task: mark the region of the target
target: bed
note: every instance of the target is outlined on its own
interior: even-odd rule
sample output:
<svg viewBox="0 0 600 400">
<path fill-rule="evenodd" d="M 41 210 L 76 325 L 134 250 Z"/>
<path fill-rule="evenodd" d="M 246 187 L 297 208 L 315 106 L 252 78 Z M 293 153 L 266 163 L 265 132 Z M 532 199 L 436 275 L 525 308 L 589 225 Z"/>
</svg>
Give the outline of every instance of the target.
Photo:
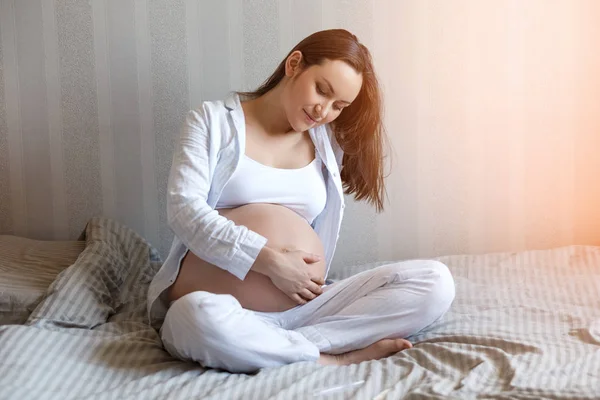
<svg viewBox="0 0 600 400">
<path fill-rule="evenodd" d="M 449 312 L 434 324 L 409 338 L 415 346 L 386 359 L 347 366 L 320 366 L 309 362 L 262 370 L 253 376 L 208 369 L 172 358 L 163 348 L 157 332 L 159 321 L 148 321 L 145 304 L 147 287 L 162 263 L 156 250 L 131 229 L 109 218 L 95 217 L 88 222 L 78 242 L 41 242 L 10 236 L 0 238 L 0 399 L 201 399 L 400 399 L 481 398 L 542 399 L 600 399 L 600 247 L 575 245 L 543 250 L 472 255 L 452 255 L 434 258 L 449 266 L 455 278 L 457 296 Z M 347 267 L 332 274 L 331 279 L 340 279 L 387 262 L 382 262 Z"/>
</svg>

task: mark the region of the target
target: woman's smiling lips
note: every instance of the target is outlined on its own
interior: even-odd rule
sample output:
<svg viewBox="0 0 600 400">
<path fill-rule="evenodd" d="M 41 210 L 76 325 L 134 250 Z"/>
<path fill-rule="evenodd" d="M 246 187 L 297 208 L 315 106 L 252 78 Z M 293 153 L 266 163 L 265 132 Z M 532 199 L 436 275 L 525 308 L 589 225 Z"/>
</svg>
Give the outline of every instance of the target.
<svg viewBox="0 0 600 400">
<path fill-rule="evenodd" d="M 304 111 L 309 122 L 316 123 L 316 121 L 310 117 L 310 115 L 304 110 L 302 111 Z"/>
</svg>

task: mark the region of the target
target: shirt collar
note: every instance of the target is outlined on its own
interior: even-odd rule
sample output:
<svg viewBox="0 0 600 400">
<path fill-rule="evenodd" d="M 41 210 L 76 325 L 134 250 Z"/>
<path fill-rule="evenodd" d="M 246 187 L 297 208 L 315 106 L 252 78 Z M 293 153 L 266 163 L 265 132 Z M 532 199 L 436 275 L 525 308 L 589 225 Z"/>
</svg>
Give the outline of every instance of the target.
<svg viewBox="0 0 600 400">
<path fill-rule="evenodd" d="M 226 108 L 230 111 L 231 111 L 241 106 L 240 100 L 239 99 L 239 95 L 235 92 L 230 92 L 229 96 L 225 99 L 224 104 Z"/>
</svg>

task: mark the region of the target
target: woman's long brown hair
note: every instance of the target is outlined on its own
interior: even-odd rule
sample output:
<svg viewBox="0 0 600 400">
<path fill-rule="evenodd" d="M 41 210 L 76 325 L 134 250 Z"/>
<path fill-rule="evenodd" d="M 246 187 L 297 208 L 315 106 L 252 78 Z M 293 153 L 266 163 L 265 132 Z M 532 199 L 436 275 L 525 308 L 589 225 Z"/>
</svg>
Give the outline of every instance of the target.
<svg viewBox="0 0 600 400">
<path fill-rule="evenodd" d="M 302 53 L 302 67 L 307 68 L 313 65 L 321 65 L 326 60 L 342 60 L 362 74 L 363 82 L 357 98 L 346 108 L 340 114 L 330 125 L 337 141 L 344 152 L 341 174 L 344 191 L 347 195 L 354 194 L 357 201 L 364 199 L 376 207 L 377 212 L 381 212 L 383 208 L 385 190 L 384 183 L 384 143 L 388 146 L 386 133 L 383 124 L 383 107 L 380 88 L 374 69 L 370 52 L 364 45 L 359 42 L 356 36 L 344 29 L 333 29 L 316 32 L 307 37 L 297 44 L 280 63 L 274 73 L 255 91 L 236 93 L 251 99 L 259 97 L 271 90 L 285 77 L 285 62 L 291 53 L 298 50 Z"/>
</svg>

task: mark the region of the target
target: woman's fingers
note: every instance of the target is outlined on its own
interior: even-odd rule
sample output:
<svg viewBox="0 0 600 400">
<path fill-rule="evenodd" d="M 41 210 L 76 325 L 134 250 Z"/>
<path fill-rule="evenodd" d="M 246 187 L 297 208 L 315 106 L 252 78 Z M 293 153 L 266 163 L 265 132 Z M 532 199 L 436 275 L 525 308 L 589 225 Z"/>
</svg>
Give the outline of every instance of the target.
<svg viewBox="0 0 600 400">
<path fill-rule="evenodd" d="M 307 287 L 307 289 L 316 295 L 318 295 L 322 294 L 322 289 L 319 285 L 313 281 L 315 280 L 311 281 Z"/>
<path fill-rule="evenodd" d="M 310 291 L 312 290 L 307 289 L 303 289 L 301 293 L 301 296 L 305 299 L 309 301 L 312 300 L 318 295 Z"/>
<path fill-rule="evenodd" d="M 322 260 L 322 257 L 316 254 L 304 252 L 301 253 L 303 253 L 302 255 L 305 262 L 310 263 L 314 263 L 318 262 Z"/>
<path fill-rule="evenodd" d="M 321 277 L 315 276 L 316 277 L 311 277 L 311 281 L 318 285 L 323 285 L 325 284 L 325 280 Z"/>
<path fill-rule="evenodd" d="M 299 296 L 299 295 L 295 293 L 291 296 L 290 297 L 298 304 L 303 305 L 307 303 L 307 301 Z"/>
</svg>

